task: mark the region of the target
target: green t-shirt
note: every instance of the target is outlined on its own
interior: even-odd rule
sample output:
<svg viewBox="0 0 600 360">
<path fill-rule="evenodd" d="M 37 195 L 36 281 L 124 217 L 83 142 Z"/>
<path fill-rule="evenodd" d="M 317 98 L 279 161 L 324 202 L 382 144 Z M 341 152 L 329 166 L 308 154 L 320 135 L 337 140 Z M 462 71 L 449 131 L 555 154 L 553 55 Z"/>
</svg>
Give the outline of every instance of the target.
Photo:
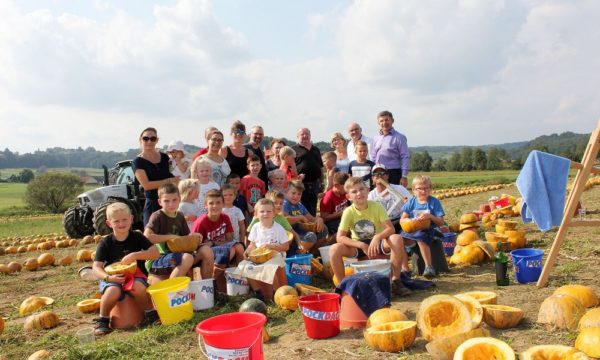
<svg viewBox="0 0 600 360">
<path fill-rule="evenodd" d="M 283 215 L 279 214 L 274 217 L 274 222 L 275 222 L 281 225 L 286 231 L 290 232 L 292 231 L 292 227 L 285 217 Z M 251 222 L 248 226 L 247 229 L 247 233 L 249 233 L 251 229 L 254 225 L 255 224 L 259 222 L 259 218 L 253 217 Z"/>
<path fill-rule="evenodd" d="M 340 229 L 351 233 L 351 239 L 359 241 L 369 241 L 377 234 L 383 231 L 385 222 L 389 219 L 384 207 L 380 203 L 373 201 L 368 201 L 367 209 L 362 210 L 358 210 L 354 204 L 346 208 L 343 212 L 340 223 L 339 228 Z"/>
</svg>

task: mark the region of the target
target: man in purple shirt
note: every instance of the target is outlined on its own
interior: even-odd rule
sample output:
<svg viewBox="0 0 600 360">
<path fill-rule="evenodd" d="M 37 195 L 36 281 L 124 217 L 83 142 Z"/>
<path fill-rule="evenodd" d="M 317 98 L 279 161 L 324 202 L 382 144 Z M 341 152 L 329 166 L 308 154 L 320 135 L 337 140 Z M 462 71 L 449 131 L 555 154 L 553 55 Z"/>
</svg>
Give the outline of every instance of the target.
<svg viewBox="0 0 600 360">
<path fill-rule="evenodd" d="M 392 113 L 388 111 L 383 111 L 378 114 L 377 120 L 380 128 L 379 133 L 373 139 L 373 145 L 370 149 L 370 156 L 371 160 L 378 164 L 383 164 L 387 169 L 389 176 L 389 183 L 395 184 L 399 184 L 406 187 L 408 183 L 407 179 L 409 168 L 409 161 L 410 159 L 406 136 L 400 133 L 393 128 L 394 119 Z"/>
</svg>

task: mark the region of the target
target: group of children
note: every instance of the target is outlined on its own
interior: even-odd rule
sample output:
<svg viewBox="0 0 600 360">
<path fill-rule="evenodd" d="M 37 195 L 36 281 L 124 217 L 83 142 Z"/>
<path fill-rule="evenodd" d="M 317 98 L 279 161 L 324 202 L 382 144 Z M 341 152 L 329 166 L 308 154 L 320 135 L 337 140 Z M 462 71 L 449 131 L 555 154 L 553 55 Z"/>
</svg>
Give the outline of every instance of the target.
<svg viewBox="0 0 600 360">
<path fill-rule="evenodd" d="M 409 274 L 407 250 L 418 244 L 426 266 L 424 275 L 429 278 L 436 275 L 432 267 L 429 245 L 437 235 L 436 228 L 444 223 L 444 212 L 439 201 L 431 195 L 431 180 L 425 176 L 415 176 L 412 185 L 413 196 L 398 184 L 394 189 L 401 197 L 391 196 L 384 182 L 377 180 L 388 180 L 385 166 L 372 164 L 366 158 L 366 144 L 355 146 L 359 158 L 349 165 L 353 175 L 332 171 L 330 177 L 331 163 L 324 162 L 328 173 L 327 190 L 321 198 L 320 216 L 312 216 L 301 202 L 304 185 L 292 166 L 287 166 L 288 172 L 278 169 L 271 173 L 270 191 L 266 192 L 267 186 L 258 176 L 261 166 L 258 156 L 249 156 L 247 162 L 249 174 L 242 178 L 232 173 L 221 187 L 211 180 L 210 164 L 205 161 L 195 161 L 191 170 L 197 179 L 180 180 L 178 187 L 170 183 L 159 188 L 158 193 L 161 209 L 152 214 L 142 234 L 131 230 L 132 218 L 129 208 L 121 203 L 111 204 L 107 211 L 107 223 L 114 231 L 100 242 L 93 266 L 95 275 L 99 279 L 102 296 L 99 320 L 96 327 L 96 334 L 109 333 L 108 319 L 111 309 L 129 292 L 146 312 L 146 323 L 153 323 L 159 320 L 144 289 L 149 284 L 168 278 L 188 275 L 194 266 L 200 266 L 202 279 L 215 278 L 215 269 L 236 266 L 240 272 L 251 268 L 255 270 L 244 273 L 257 296 L 271 300 L 274 290 L 287 283 L 283 269 L 285 257 L 310 252 L 318 254 L 318 247 L 333 244 L 330 249 L 330 259 L 333 272 L 340 282 L 344 277 L 343 257 L 374 258 L 389 255 L 392 265 L 392 290 L 401 296 L 411 293 L 401 282 L 402 274 Z M 127 264 L 138 261 L 151 276 L 149 280 L 139 268 L 133 278 L 133 287 L 124 288 L 124 276 L 108 276 L 103 267 L 118 261 Z M 399 231 L 392 221 L 400 218 L 414 218 L 431 219 L 431 229 L 410 234 Z M 193 236 L 201 245 L 192 253 L 171 252 L 165 242 L 175 236 Z M 276 251 L 276 256 L 261 267 L 247 267 L 251 250 L 261 247 Z M 294 154 L 284 151 L 285 147 L 280 150 L 282 165 L 293 161 Z"/>
</svg>

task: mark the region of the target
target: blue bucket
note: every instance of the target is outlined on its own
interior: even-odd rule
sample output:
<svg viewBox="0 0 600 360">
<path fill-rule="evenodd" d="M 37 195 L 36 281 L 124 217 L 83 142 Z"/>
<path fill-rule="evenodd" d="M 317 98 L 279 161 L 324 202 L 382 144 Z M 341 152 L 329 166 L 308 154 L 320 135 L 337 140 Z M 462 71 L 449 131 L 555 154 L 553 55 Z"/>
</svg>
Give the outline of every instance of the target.
<svg viewBox="0 0 600 360">
<path fill-rule="evenodd" d="M 542 270 L 542 261 L 543 251 L 538 249 L 518 249 L 510 252 L 511 255 L 515 273 L 515 277 L 518 282 L 523 284 L 537 281 L 538 280 Z"/>
<path fill-rule="evenodd" d="M 293 287 L 296 283 L 307 284 L 307 285 L 311 284 L 311 279 L 312 271 L 311 266 L 312 254 L 303 254 L 290 257 L 285 259 L 286 266 L 285 268 L 288 284 Z"/>
<path fill-rule="evenodd" d="M 446 256 L 452 256 L 454 252 L 454 249 L 456 245 L 457 234 L 455 233 L 450 232 L 446 233 L 443 233 L 443 248 Z"/>
</svg>

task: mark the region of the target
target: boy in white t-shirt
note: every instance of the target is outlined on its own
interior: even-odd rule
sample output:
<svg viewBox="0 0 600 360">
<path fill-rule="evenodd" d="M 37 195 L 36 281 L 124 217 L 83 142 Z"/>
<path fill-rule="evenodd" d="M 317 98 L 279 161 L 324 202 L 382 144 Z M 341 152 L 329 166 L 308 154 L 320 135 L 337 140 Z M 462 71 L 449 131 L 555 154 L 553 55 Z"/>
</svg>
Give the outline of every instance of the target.
<svg viewBox="0 0 600 360">
<path fill-rule="evenodd" d="M 170 171 L 175 177 L 179 177 L 180 180 L 182 180 L 190 178 L 190 166 L 191 162 L 190 159 L 185 156 L 184 145 L 182 141 L 172 141 L 167 148 L 167 153 L 170 159 L 169 162 L 170 167 Z"/>
<path fill-rule="evenodd" d="M 258 201 L 255 207 L 255 216 L 259 218 L 259 223 L 252 227 L 248 235 L 249 245 L 244 254 L 247 259 L 252 250 L 259 248 L 266 248 L 277 252 L 273 258 L 267 262 L 261 265 L 255 265 L 253 274 L 245 274 L 252 289 L 260 293 L 265 300 L 269 300 L 273 298 L 274 291 L 281 286 L 286 285 L 287 281 L 285 273 L 285 267 L 284 256 L 289 247 L 290 240 L 287 233 L 281 225 L 274 221 L 274 205 L 271 200 L 264 198 Z M 265 268 L 265 272 L 268 272 L 267 266 L 277 266 L 276 270 L 270 279 L 265 279 L 260 268 Z"/>
</svg>

